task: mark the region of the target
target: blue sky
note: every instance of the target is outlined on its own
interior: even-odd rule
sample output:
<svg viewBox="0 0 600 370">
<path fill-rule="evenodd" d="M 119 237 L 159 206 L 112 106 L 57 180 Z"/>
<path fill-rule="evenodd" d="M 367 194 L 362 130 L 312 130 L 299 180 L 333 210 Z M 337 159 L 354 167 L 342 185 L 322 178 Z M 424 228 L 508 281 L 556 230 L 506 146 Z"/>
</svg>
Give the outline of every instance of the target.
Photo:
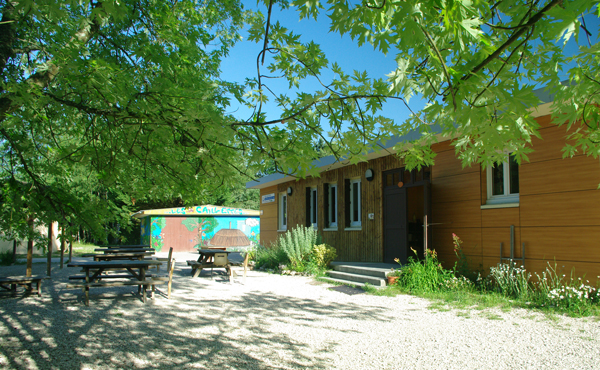
<svg viewBox="0 0 600 370">
<path fill-rule="evenodd" d="M 349 73 L 354 70 L 367 71 L 370 78 L 387 78 L 384 76 L 395 69 L 397 64 L 392 53 L 386 56 L 367 45 L 360 47 L 347 36 L 342 37 L 338 34 L 329 33 L 328 17 L 320 16 L 323 21 L 319 22 L 312 19 L 299 20 L 298 13 L 293 9 L 282 11 L 275 5 L 272 10 L 271 21 L 273 25 L 277 20 L 285 27 L 301 35 L 301 42 L 314 41 L 319 44 L 326 55 L 330 63 L 337 62 L 345 72 Z M 228 57 L 222 61 L 222 78 L 227 81 L 243 82 L 246 77 L 256 77 L 256 69 L 257 57 L 263 46 L 262 42 L 258 44 L 244 39 L 232 49 Z M 388 103 L 387 115 L 397 119 L 405 119 L 409 113 L 404 106 L 399 103 Z M 285 82 L 272 79 L 267 84 L 277 93 L 289 92 L 289 85 Z M 232 108 L 229 113 L 242 120 L 246 120 L 250 117 L 252 112 L 244 107 L 238 109 Z M 266 107 L 267 119 L 274 119 L 280 116 L 280 112 L 273 104 Z M 267 9 L 262 6 L 257 8 L 256 1 L 242 1 L 247 9 L 260 10 L 266 17 Z M 321 88 L 316 81 L 307 81 L 300 87 L 305 91 L 312 91 Z M 323 83 L 329 83 L 334 74 L 333 73 L 323 75 Z M 268 64 L 268 57 L 260 70 L 264 73 Z M 245 39 L 247 34 L 243 33 Z"/>
</svg>

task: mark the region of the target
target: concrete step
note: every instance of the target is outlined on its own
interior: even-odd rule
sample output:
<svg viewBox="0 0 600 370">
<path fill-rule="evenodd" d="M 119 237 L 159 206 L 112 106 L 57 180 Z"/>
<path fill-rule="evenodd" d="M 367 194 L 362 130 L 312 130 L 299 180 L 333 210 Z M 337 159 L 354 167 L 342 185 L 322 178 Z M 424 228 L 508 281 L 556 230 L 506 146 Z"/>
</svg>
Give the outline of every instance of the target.
<svg viewBox="0 0 600 370">
<path fill-rule="evenodd" d="M 370 276 L 385 279 L 387 273 L 391 272 L 391 269 L 358 266 L 352 265 L 344 265 L 341 264 L 337 265 L 333 265 L 334 270 L 351 274 Z"/>
<path fill-rule="evenodd" d="M 333 270 L 328 272 L 328 275 L 332 278 L 347 281 L 351 284 L 360 283 L 368 283 L 374 286 L 382 287 L 386 286 L 387 281 L 385 277 L 378 277 L 370 275 L 359 274 Z"/>
<path fill-rule="evenodd" d="M 349 285 L 357 287 L 363 287 L 367 284 L 359 282 L 340 279 L 338 279 L 330 277 L 323 277 L 320 279 L 334 283 L 341 284 Z M 380 286 L 369 284 L 371 286 L 377 289 L 385 288 L 383 287 L 385 286 Z"/>
</svg>

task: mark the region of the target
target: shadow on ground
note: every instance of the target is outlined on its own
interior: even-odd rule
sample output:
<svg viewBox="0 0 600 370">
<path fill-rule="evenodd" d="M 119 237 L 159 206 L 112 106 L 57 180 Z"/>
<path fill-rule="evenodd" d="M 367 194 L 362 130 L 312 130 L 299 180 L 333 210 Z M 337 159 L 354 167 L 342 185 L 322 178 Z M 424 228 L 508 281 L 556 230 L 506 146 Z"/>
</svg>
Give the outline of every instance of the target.
<svg viewBox="0 0 600 370">
<path fill-rule="evenodd" d="M 335 325 L 335 320 L 387 320 L 381 308 L 300 297 L 269 291 L 269 280 L 284 285 L 287 278 L 252 272 L 245 282 L 229 284 L 223 271 L 214 270 L 214 277 L 210 278 L 210 271 L 203 271 L 199 278 L 192 279 L 184 262 L 178 264 L 174 273 L 173 296 L 169 301 L 162 295 L 167 286 L 161 286 L 161 293 L 145 304 L 141 302 L 136 287 L 91 289 L 90 294 L 90 308 L 83 305 L 83 293 L 76 289 L 66 289 L 68 275 L 77 273 L 76 269 L 53 270 L 53 279 L 45 284 L 42 298 L 33 295 L 1 296 L 0 301 L 0 367 L 7 368 L 73 369 L 94 368 L 218 368 L 228 369 L 327 368 L 331 367 L 331 351 L 337 344 L 326 335 L 338 330 Z M 299 329 L 309 329 L 317 339 L 301 337 L 297 332 L 307 332 Z"/>
</svg>

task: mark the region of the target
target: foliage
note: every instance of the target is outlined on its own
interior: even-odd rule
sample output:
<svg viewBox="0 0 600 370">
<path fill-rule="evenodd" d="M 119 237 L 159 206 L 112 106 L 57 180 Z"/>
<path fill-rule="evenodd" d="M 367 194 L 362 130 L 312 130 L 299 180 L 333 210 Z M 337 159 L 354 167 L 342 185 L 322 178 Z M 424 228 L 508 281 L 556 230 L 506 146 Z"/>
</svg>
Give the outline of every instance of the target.
<svg viewBox="0 0 600 370">
<path fill-rule="evenodd" d="M 490 268 L 490 274 L 488 277 L 490 280 L 491 288 L 508 297 L 519 298 L 527 298 L 530 292 L 529 285 L 531 274 L 527 272 L 523 266 L 517 266 L 515 262 L 511 261 L 510 263 L 504 264 L 502 263 Z"/>
<path fill-rule="evenodd" d="M 259 245 L 256 249 L 254 256 L 251 256 L 255 262 L 255 266 L 258 268 L 271 269 L 278 270 L 280 265 L 289 263 L 289 259 L 283 249 L 276 244 L 272 244 L 269 248 Z"/>
<path fill-rule="evenodd" d="M 591 287 L 589 280 L 580 277 L 576 278 L 573 269 L 568 279 L 565 273 L 561 275 L 558 271 L 556 261 L 553 266 L 548 263 L 548 266 L 541 275 L 536 273 L 537 280 L 533 285 L 537 294 L 532 298 L 538 306 L 544 307 L 546 306 L 555 307 L 582 315 L 591 311 L 594 305 L 598 305 L 600 301 L 599 287 Z"/>
<path fill-rule="evenodd" d="M 14 256 L 13 255 L 12 251 L 3 251 L 5 252 L 0 252 L 0 266 L 7 266 L 12 265 Z"/>
<path fill-rule="evenodd" d="M 480 272 L 477 272 L 472 269 L 468 258 L 464 252 L 462 245 L 463 241 L 454 233 L 452 233 L 453 242 L 454 246 L 454 252 L 457 258 L 453 269 L 454 273 L 457 278 L 466 278 L 473 282 L 477 281 L 480 277 Z"/>
<path fill-rule="evenodd" d="M 271 72 L 268 76 L 262 68 L 248 86 L 249 105 L 255 107 L 257 121 L 268 127 L 264 137 L 253 139 L 265 152 L 282 154 L 278 163 L 282 172 L 293 171 L 300 165 L 299 176 L 308 173 L 307 164 L 316 154 L 309 145 L 299 146 L 306 138 L 319 137 L 335 156 L 348 155 L 351 163 L 362 160 L 378 141 L 415 131 L 422 135 L 410 146 L 401 141 L 395 148 L 410 167 L 433 164 L 435 155 L 429 146 L 437 140 L 438 127 L 442 137 L 455 138 L 452 143 L 464 165 L 479 163 L 486 165 L 503 160 L 507 151 L 515 153 L 518 161 L 527 160 L 532 138 L 539 135 L 539 124 L 534 120 L 532 108 L 542 102 L 533 89 L 546 86 L 558 103 L 554 112 L 557 122 L 569 125 L 584 121 L 580 129 L 571 131 L 572 142 L 565 146 L 565 155 L 584 153 L 596 157 L 600 152 L 600 127 L 596 124 L 600 109 L 597 78 L 600 68 L 597 21 L 600 10 L 597 0 L 566 1 L 552 0 L 533 2 L 523 0 L 495 1 L 342 1 L 299 0 L 291 2 L 302 18 L 312 18 L 320 23 L 328 22 L 331 32 L 348 36 L 359 45 L 369 45 L 382 54 L 397 61 L 397 68 L 372 77 L 362 70 L 345 71 L 321 49 L 317 40 L 304 40 L 280 22 L 271 21 L 267 32 L 267 20 L 261 15 L 251 18 L 250 41 L 266 45 L 259 57 L 267 56 L 271 62 L 265 69 Z M 411 116 L 404 122 L 397 122 L 381 115 L 382 106 L 392 102 L 401 102 Z M 283 76 L 289 84 L 290 94 L 273 92 L 267 77 Z M 270 98 L 283 109 L 283 116 L 267 120 L 262 106 Z M 264 140 L 270 136 L 294 139 L 291 145 Z M 303 88 L 310 79 L 321 85 L 315 92 Z M 571 55 L 566 52 L 571 45 L 576 50 Z M 265 9 L 273 2 L 262 0 Z M 287 8 L 287 1 L 274 3 Z M 326 122 L 330 131 L 322 129 Z"/>
<path fill-rule="evenodd" d="M 453 272 L 444 269 L 438 259 L 435 250 L 428 249 L 426 252 L 426 257 L 423 261 L 419 261 L 416 250 L 410 249 L 415 253 L 415 257 L 409 257 L 407 265 L 402 266 L 402 272 L 398 280 L 398 284 L 404 291 L 422 293 L 438 291 L 444 289 L 446 281 L 453 277 Z M 396 262 L 400 263 L 399 259 L 395 259 Z"/>
<path fill-rule="evenodd" d="M 307 227 L 302 225 L 299 225 L 281 236 L 277 241 L 278 246 L 283 250 L 291 263 L 291 267 L 295 269 L 302 268 L 309 258 L 317 240 L 317 231 L 311 226 Z"/>
<path fill-rule="evenodd" d="M 435 251 L 428 251 L 428 258 L 424 261 L 419 262 L 413 258 L 409 258 L 409 264 L 402 267 L 399 282 L 374 294 L 381 295 L 392 295 L 399 292 L 407 292 L 421 296 L 442 300 L 455 307 L 477 307 L 481 308 L 498 307 L 506 308 L 513 306 L 563 312 L 575 316 L 600 315 L 600 280 L 598 280 L 598 286 L 594 287 L 582 277 L 576 277 L 573 269 L 569 277 L 558 272 L 556 264 L 548 266 L 541 275 L 536 274 L 536 281 L 532 281 L 531 276 L 525 269 L 514 264 L 501 264 L 492 268 L 489 276 L 484 279 L 479 275 L 474 282 L 464 276 L 455 276 L 453 270 L 445 270 L 438 263 Z"/>
<path fill-rule="evenodd" d="M 332 261 L 337 257 L 337 253 L 335 248 L 326 244 L 319 244 L 313 246 L 311 253 L 310 260 L 312 262 L 317 266 L 321 268 L 327 268 Z"/>
</svg>

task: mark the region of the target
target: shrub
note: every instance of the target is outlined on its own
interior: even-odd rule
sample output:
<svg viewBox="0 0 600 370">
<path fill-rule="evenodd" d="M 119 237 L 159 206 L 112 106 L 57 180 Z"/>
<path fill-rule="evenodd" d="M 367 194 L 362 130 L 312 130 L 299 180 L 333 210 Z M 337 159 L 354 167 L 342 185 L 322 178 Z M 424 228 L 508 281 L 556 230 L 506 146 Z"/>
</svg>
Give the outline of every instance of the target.
<svg viewBox="0 0 600 370">
<path fill-rule="evenodd" d="M 267 248 L 261 245 L 256 248 L 254 255 L 255 264 L 257 268 L 278 269 L 281 264 L 285 264 L 290 263 L 284 251 L 276 244 L 272 244 L 271 247 Z"/>
<path fill-rule="evenodd" d="M 527 272 L 523 266 L 518 267 L 514 261 L 507 264 L 500 263 L 495 267 L 490 267 L 490 274 L 488 277 L 491 281 L 492 288 L 505 296 L 513 298 L 527 298 L 530 292 L 530 288 L 529 281 L 531 277 L 531 274 Z"/>
<path fill-rule="evenodd" d="M 336 249 L 326 244 L 314 245 L 311 254 L 311 261 L 316 265 L 321 268 L 327 268 L 331 262 L 337 257 Z"/>
<path fill-rule="evenodd" d="M 445 289 L 446 281 L 453 278 L 453 272 L 444 269 L 438 260 L 436 251 L 428 249 L 426 252 L 426 257 L 422 262 L 410 256 L 407 264 L 402 267 L 402 272 L 398 281 L 398 285 L 410 292 L 429 293 L 439 291 Z M 417 250 L 411 249 L 417 255 Z M 397 258 L 395 262 L 400 262 Z"/>
<path fill-rule="evenodd" d="M 302 268 L 305 262 L 308 261 L 311 251 L 317 240 L 317 231 L 312 227 L 307 227 L 300 225 L 280 237 L 277 242 L 278 246 L 284 251 L 292 266 L 291 267 L 295 269 Z"/>
<path fill-rule="evenodd" d="M 12 251 L 6 251 L 4 252 L 0 252 L 0 265 L 4 266 L 8 266 L 12 264 L 13 262 L 13 255 Z"/>
<path fill-rule="evenodd" d="M 589 311 L 592 305 L 600 303 L 600 294 L 597 288 L 591 286 L 587 280 L 584 282 L 583 278 L 575 278 L 573 269 L 568 279 L 565 274 L 560 274 L 557 270 L 556 262 L 553 267 L 548 262 L 548 266 L 541 276 L 536 274 L 538 280 L 535 285 L 537 295 L 533 298 L 540 307 L 552 306 L 579 314 L 583 314 Z"/>
</svg>

